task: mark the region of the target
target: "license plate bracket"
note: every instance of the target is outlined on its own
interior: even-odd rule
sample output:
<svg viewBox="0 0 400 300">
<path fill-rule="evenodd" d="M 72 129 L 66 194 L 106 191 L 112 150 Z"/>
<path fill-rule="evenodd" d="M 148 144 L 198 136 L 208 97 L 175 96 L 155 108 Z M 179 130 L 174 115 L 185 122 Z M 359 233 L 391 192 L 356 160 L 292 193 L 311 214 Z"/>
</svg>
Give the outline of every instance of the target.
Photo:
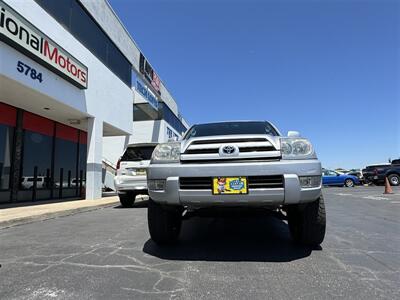
<svg viewBox="0 0 400 300">
<path fill-rule="evenodd" d="M 213 180 L 213 184 L 212 191 L 213 195 L 229 195 L 248 194 L 248 181 L 247 177 L 241 176 L 236 176 L 234 177 L 214 177 Z"/>
</svg>

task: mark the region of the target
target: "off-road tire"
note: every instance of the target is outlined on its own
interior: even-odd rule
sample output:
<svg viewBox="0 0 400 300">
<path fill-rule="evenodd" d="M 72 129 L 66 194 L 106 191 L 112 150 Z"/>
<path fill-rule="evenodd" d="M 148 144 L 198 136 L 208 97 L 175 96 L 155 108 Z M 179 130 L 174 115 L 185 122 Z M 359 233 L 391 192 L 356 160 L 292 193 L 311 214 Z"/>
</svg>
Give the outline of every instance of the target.
<svg viewBox="0 0 400 300">
<path fill-rule="evenodd" d="M 291 235 L 294 241 L 306 245 L 317 246 L 323 242 L 326 229 L 326 215 L 323 197 L 322 196 L 316 201 L 304 204 L 292 205 L 288 206 L 287 212 L 288 214 L 288 224 Z"/>
<path fill-rule="evenodd" d="M 390 185 L 394 186 L 398 186 L 400 183 L 400 176 L 396 174 L 392 174 L 388 176 L 388 178 Z"/>
<path fill-rule="evenodd" d="M 182 210 L 180 207 L 170 206 L 164 206 L 149 199 L 148 208 L 148 226 L 151 238 L 155 243 L 159 245 L 170 244 L 176 242 L 180 232 L 182 221 Z"/>
<path fill-rule="evenodd" d="M 124 194 L 119 194 L 120 204 L 121 202 L 122 207 L 129 208 L 133 207 L 134 201 L 135 203 L 136 194 L 131 192 L 128 192 Z"/>
</svg>

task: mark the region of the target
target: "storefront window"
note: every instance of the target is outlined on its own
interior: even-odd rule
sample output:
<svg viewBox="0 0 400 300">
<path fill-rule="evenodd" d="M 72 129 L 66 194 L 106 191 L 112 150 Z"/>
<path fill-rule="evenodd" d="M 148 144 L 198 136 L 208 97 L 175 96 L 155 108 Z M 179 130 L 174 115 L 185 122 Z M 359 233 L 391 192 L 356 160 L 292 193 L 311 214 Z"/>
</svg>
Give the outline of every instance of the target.
<svg viewBox="0 0 400 300">
<path fill-rule="evenodd" d="M 80 186 L 80 181 L 82 176 L 82 187 L 85 187 L 86 175 L 87 155 L 87 133 L 82 131 L 80 133 L 79 154 L 78 175 L 78 186 Z M 83 191 L 80 192 L 83 193 Z"/>
<path fill-rule="evenodd" d="M 21 153 L 21 161 L 18 161 L 19 183 L 17 187 L 17 201 L 32 201 L 44 199 L 65 198 L 71 197 L 84 196 L 84 190 L 86 174 L 87 138 L 87 133 L 40 116 L 24 111 L 22 115 L 22 134 Z M 17 109 L 0 102 L 0 202 L 10 201 L 11 193 L 11 177 L 14 161 L 15 144 L 14 139 L 17 122 Z"/>
<path fill-rule="evenodd" d="M 51 171 L 52 148 L 53 142 L 54 122 L 45 118 L 26 112 L 24 112 L 23 119 L 23 127 L 24 131 L 23 144 L 22 169 L 22 175 L 20 181 L 20 188 L 27 190 L 33 189 L 34 185 L 34 180 L 35 174 L 37 179 L 36 184 L 37 189 L 46 189 L 50 188 L 51 180 L 50 181 Z"/>
<path fill-rule="evenodd" d="M 57 124 L 56 127 L 55 152 L 54 163 L 54 177 L 55 187 L 58 192 L 58 197 L 69 197 L 76 196 L 77 188 L 78 187 L 77 180 L 78 176 L 77 171 L 78 147 L 78 130 L 62 124 Z"/>
<path fill-rule="evenodd" d="M 10 180 L 11 158 L 12 154 L 13 134 L 14 129 L 13 127 L 0 124 L 0 190 L 5 190 L 9 189 Z"/>
<path fill-rule="evenodd" d="M 16 124 L 16 117 L 17 113 L 16 109 L 10 106 L 0 102 L 0 202 L 10 202 L 11 192 L 10 186 L 11 180 L 11 173 L 13 157 L 13 148 L 14 132 Z"/>
</svg>

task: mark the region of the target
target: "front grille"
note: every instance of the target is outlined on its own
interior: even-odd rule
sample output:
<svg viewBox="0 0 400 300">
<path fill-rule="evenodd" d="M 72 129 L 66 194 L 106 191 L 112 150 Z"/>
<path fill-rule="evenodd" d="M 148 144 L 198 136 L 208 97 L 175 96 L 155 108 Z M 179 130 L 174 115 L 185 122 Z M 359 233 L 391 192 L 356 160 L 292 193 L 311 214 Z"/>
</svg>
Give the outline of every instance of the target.
<svg viewBox="0 0 400 300">
<path fill-rule="evenodd" d="M 276 149 L 273 143 L 266 137 L 249 137 L 235 138 L 221 138 L 206 140 L 195 140 L 190 143 L 181 155 L 181 163 L 195 163 L 205 161 L 213 162 L 224 161 L 243 161 L 247 160 L 252 161 L 260 161 L 272 159 L 279 159 L 281 155 L 280 151 Z M 236 146 L 239 151 L 235 155 L 229 156 L 219 154 L 221 148 L 227 145 Z"/>
<path fill-rule="evenodd" d="M 205 140 L 200 140 L 194 141 L 190 144 L 192 145 L 207 144 L 229 143 L 238 143 L 246 141 L 249 142 L 263 142 L 267 140 L 264 138 L 253 138 L 241 139 L 235 138 L 237 139 L 223 139 Z"/>
<path fill-rule="evenodd" d="M 180 180 L 180 189 L 185 190 L 192 190 L 190 189 L 199 190 L 211 190 L 212 188 L 212 178 L 210 177 L 181 177 Z"/>
<path fill-rule="evenodd" d="M 217 148 L 213 148 L 215 149 L 189 149 L 184 153 L 187 154 L 204 154 L 215 153 L 219 153 L 219 149 Z"/>
<path fill-rule="evenodd" d="M 253 163 L 257 162 L 261 163 L 266 162 L 271 162 L 278 161 L 282 158 L 279 156 L 280 157 L 270 158 L 261 158 L 257 157 L 247 158 L 243 158 L 239 157 L 227 159 L 211 159 L 205 160 L 207 159 L 191 160 L 181 160 L 180 163 L 183 164 L 216 164 L 237 163 L 249 163 L 249 162 Z"/>
<path fill-rule="evenodd" d="M 274 175 L 270 176 L 249 176 L 248 179 L 248 184 L 250 189 L 265 188 L 283 188 L 284 186 L 283 176 L 281 175 Z"/>
<path fill-rule="evenodd" d="M 239 152 L 245 153 L 252 152 L 270 151 L 274 151 L 276 149 L 272 146 L 254 146 L 252 147 L 239 147 Z M 210 154 L 219 153 L 219 148 L 208 148 L 206 149 L 189 149 L 184 153 L 187 154 Z"/>
<path fill-rule="evenodd" d="M 284 186 L 283 175 L 270 175 L 266 176 L 248 176 L 248 189 L 258 189 L 279 188 L 283 188 Z M 180 190 L 212 190 L 212 183 L 213 177 L 180 177 Z"/>
<path fill-rule="evenodd" d="M 269 151 L 273 151 L 276 149 L 272 146 L 260 146 L 258 147 L 239 147 L 239 151 L 242 152 L 254 152 Z"/>
</svg>

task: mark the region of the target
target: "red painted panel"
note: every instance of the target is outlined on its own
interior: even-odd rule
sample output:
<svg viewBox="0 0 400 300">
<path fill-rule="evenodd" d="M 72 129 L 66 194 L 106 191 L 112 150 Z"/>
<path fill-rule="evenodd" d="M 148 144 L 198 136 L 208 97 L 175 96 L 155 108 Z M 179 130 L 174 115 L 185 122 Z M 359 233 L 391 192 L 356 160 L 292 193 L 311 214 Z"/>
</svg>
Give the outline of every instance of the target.
<svg viewBox="0 0 400 300">
<path fill-rule="evenodd" d="M 24 129 L 50 136 L 54 136 L 54 123 L 53 121 L 48 119 L 28 112 L 24 112 L 23 115 L 23 129 Z"/>
<path fill-rule="evenodd" d="M 80 131 L 80 143 L 83 144 L 87 144 L 87 133 L 83 131 Z"/>
<path fill-rule="evenodd" d="M 11 126 L 16 126 L 16 118 L 17 112 L 16 108 L 13 107 L 8 105 L 1 102 L 0 103 L 0 124 Z"/>
<path fill-rule="evenodd" d="M 63 124 L 57 123 L 56 128 L 56 137 L 59 138 L 70 141 L 74 142 L 78 142 L 78 130 L 74 128 Z"/>
</svg>

